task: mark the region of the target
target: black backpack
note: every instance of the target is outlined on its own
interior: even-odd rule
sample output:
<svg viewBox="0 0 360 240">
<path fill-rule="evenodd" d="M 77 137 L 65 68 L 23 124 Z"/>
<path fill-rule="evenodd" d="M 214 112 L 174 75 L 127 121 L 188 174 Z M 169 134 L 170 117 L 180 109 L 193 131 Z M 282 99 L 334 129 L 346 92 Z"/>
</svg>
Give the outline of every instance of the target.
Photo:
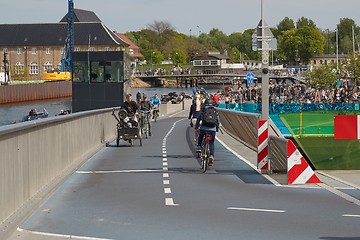
<svg viewBox="0 0 360 240">
<path fill-rule="evenodd" d="M 202 118 L 202 125 L 208 127 L 216 127 L 217 117 L 217 113 L 214 107 L 206 107 L 204 110 Z"/>
</svg>

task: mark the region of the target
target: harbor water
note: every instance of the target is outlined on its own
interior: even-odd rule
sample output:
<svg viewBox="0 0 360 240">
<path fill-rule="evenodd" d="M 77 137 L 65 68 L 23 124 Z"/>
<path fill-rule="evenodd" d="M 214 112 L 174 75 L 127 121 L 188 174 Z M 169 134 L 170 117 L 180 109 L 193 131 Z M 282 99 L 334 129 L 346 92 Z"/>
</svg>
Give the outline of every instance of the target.
<svg viewBox="0 0 360 240">
<path fill-rule="evenodd" d="M 44 100 L 32 101 L 10 104 L 0 104 L 0 126 L 5 125 L 16 123 L 21 121 L 24 116 L 28 115 L 29 111 L 33 108 L 40 112 L 45 108 L 49 114 L 49 118 L 55 116 L 62 110 L 71 110 L 72 106 L 72 100 L 71 96 L 66 98 L 60 98 Z M 178 94 L 182 92 L 189 95 L 192 95 L 192 88 L 183 88 L 170 87 L 166 88 L 132 88 L 131 92 L 133 96 L 133 99 L 135 99 L 136 93 L 139 92 L 148 96 L 148 99 L 156 94 L 160 96 L 163 94 L 167 94 L 171 92 L 175 92 Z M 206 90 L 211 93 L 223 89 L 223 86 L 214 85 L 216 86 L 206 86 Z"/>
</svg>

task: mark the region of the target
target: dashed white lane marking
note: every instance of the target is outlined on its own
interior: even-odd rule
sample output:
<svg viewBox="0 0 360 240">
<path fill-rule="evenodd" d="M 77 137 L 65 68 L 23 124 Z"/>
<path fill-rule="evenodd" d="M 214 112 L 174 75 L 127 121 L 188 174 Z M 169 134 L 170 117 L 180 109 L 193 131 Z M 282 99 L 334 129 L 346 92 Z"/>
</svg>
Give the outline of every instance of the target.
<svg viewBox="0 0 360 240">
<path fill-rule="evenodd" d="M 345 214 L 341 216 L 345 217 L 349 217 L 360 218 L 360 215 L 359 215 Z"/>
<path fill-rule="evenodd" d="M 278 213 L 284 213 L 287 211 L 283 210 L 279 210 L 265 209 L 261 209 L 249 208 L 245 208 L 231 207 L 226 208 L 229 210 L 233 210 L 248 211 L 263 212 Z"/>
<path fill-rule="evenodd" d="M 174 129 L 176 125 L 178 122 L 183 120 L 184 119 L 180 119 L 173 124 L 171 128 L 168 132 L 163 139 L 162 148 L 162 158 L 163 172 L 164 170 L 163 177 L 164 193 L 166 194 L 165 201 L 165 205 L 168 206 L 177 206 L 180 204 L 175 204 L 173 199 L 171 196 L 172 192 L 171 190 L 169 177 L 169 173 L 167 173 L 168 169 L 168 163 L 166 146 L 168 137 Z"/>
<path fill-rule="evenodd" d="M 98 238 L 82 236 L 70 235 L 58 234 L 42 232 L 35 231 L 31 231 L 23 229 L 18 227 L 17 230 L 17 231 L 22 232 L 26 232 L 33 235 L 44 236 L 54 237 L 68 239 L 74 239 L 91 240 L 110 240 L 112 239 Z"/>
<path fill-rule="evenodd" d="M 175 204 L 173 200 L 173 198 L 165 198 L 165 204 L 168 206 L 177 206 L 180 204 Z"/>
</svg>

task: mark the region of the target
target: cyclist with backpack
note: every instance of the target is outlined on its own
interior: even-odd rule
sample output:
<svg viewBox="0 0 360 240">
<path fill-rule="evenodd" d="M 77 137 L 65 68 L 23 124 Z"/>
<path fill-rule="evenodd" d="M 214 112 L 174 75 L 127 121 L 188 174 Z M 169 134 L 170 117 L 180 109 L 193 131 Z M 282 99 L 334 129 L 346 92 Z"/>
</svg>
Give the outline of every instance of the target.
<svg viewBox="0 0 360 240">
<path fill-rule="evenodd" d="M 204 101 L 204 106 L 201 113 L 198 117 L 195 125 L 195 129 L 199 129 L 200 130 L 197 141 L 197 147 L 196 151 L 201 153 L 201 147 L 203 136 L 208 132 L 211 134 L 212 138 L 210 142 L 210 156 L 208 166 L 212 166 L 214 159 L 215 145 L 214 143 L 216 134 L 219 130 L 220 125 L 220 121 L 219 116 L 214 106 L 213 107 L 213 102 L 210 98 Z"/>
</svg>

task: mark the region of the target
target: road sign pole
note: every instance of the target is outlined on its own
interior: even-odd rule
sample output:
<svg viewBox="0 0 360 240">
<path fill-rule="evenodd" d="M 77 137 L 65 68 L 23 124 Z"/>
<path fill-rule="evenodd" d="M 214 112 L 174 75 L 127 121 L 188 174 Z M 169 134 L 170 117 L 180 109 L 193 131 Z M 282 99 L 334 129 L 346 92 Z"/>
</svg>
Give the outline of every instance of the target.
<svg viewBox="0 0 360 240">
<path fill-rule="evenodd" d="M 268 120 L 269 116 L 269 75 L 268 71 L 269 67 L 269 49 L 268 45 L 265 40 L 265 31 L 264 10 L 264 5 L 263 0 L 261 0 L 261 18 L 262 46 L 262 96 L 262 120 Z"/>
</svg>

